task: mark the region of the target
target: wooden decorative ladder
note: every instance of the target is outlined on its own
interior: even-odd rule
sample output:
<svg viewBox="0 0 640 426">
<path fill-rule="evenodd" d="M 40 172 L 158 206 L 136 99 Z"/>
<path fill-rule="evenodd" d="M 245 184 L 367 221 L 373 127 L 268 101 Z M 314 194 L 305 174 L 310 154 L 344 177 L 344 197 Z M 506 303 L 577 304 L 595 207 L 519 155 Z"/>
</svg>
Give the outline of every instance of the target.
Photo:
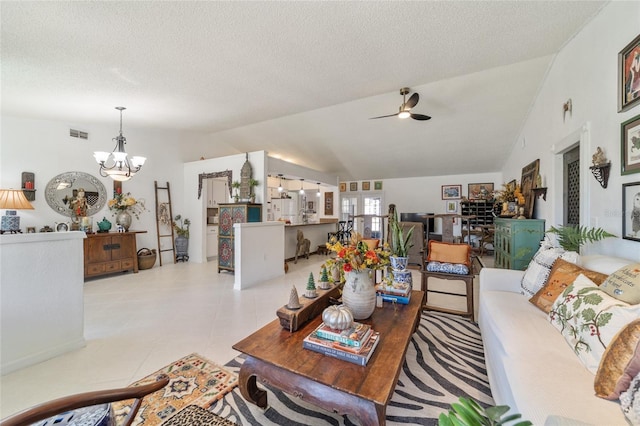
<svg viewBox="0 0 640 426">
<path fill-rule="evenodd" d="M 176 263 L 173 221 L 172 208 L 169 182 L 166 183 L 166 187 L 159 187 L 157 181 L 154 181 L 155 193 L 156 220 L 157 234 L 157 249 L 159 254 L 160 266 L 162 266 L 162 253 L 170 251 L 173 252 L 173 256 L 174 263 Z M 162 249 L 161 243 L 163 238 L 171 238 L 170 248 Z M 166 191 L 166 197 L 162 197 L 163 201 L 159 201 L 159 191 Z M 167 225 L 170 229 L 170 233 L 161 233 L 161 227 L 164 232 Z M 167 212 L 169 221 L 168 225 L 164 222 L 167 216 Z"/>
</svg>

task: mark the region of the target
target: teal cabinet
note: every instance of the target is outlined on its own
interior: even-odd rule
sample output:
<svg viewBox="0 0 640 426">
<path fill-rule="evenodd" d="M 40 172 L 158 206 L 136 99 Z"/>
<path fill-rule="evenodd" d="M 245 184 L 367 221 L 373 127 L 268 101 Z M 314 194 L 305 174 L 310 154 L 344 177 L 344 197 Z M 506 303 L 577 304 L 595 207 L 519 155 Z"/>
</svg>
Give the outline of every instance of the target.
<svg viewBox="0 0 640 426">
<path fill-rule="evenodd" d="M 218 272 L 225 270 L 234 271 L 234 241 L 233 224 L 237 223 L 254 222 L 262 222 L 262 205 L 251 203 L 231 203 L 229 204 L 219 204 L 218 246 Z"/>
<path fill-rule="evenodd" d="M 541 239 L 543 239 L 545 230 L 545 221 L 540 219 L 512 219 L 496 218 L 494 222 L 495 226 L 494 243 L 494 259 L 496 268 L 522 270 L 526 269 L 529 263 L 539 248 Z"/>
</svg>

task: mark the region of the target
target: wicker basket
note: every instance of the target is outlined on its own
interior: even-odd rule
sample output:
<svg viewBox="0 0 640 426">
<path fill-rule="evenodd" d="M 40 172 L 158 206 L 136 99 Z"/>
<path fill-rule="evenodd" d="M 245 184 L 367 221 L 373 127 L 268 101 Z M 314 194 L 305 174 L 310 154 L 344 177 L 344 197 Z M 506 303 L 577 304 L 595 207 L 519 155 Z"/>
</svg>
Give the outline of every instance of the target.
<svg viewBox="0 0 640 426">
<path fill-rule="evenodd" d="M 156 256 L 157 254 L 156 249 L 151 249 L 143 248 L 137 251 L 138 259 L 138 266 L 139 270 L 143 270 L 152 268 L 156 261 Z"/>
</svg>

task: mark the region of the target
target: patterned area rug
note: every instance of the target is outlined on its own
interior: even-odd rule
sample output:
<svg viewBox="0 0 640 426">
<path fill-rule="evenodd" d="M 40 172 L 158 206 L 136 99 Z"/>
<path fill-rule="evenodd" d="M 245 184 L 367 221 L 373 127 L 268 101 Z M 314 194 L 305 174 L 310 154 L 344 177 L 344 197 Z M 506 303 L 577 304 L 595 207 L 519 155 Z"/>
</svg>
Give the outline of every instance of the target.
<svg viewBox="0 0 640 426">
<path fill-rule="evenodd" d="M 197 354 L 193 353 L 181 359 L 134 383 L 129 386 L 138 386 L 155 382 L 160 375 L 167 375 L 170 379 L 169 385 L 145 397 L 132 425 L 156 426 L 161 424 L 187 407 L 191 405 L 207 408 L 214 402 L 222 397 L 236 386 L 238 381 L 237 374 L 226 369 Z M 112 404 L 119 425 L 129 411 L 133 400 L 129 400 Z"/>
<path fill-rule="evenodd" d="M 222 418 L 201 407 L 193 405 L 190 405 L 182 410 L 165 422 L 164 421 L 163 426 L 236 426 L 236 424 L 228 420 Z"/>
<path fill-rule="evenodd" d="M 477 325 L 462 317 L 440 313 L 429 312 L 423 314 L 419 330 L 413 337 L 407 351 L 406 360 L 392 399 L 387 408 L 386 421 L 388 425 L 436 425 L 439 414 L 447 411 L 451 403 L 456 402 L 460 396 L 472 397 L 485 407 L 493 404 L 485 367 L 481 335 Z M 306 403 L 274 388 L 264 387 L 268 392 L 268 408 L 264 410 L 244 400 L 237 388 L 211 406 L 210 411 L 243 426 L 254 425 L 284 425 L 288 426 L 317 425 L 358 425 L 357 419 L 328 412 Z M 237 373 L 244 359 L 241 355 L 224 366 Z"/>
</svg>

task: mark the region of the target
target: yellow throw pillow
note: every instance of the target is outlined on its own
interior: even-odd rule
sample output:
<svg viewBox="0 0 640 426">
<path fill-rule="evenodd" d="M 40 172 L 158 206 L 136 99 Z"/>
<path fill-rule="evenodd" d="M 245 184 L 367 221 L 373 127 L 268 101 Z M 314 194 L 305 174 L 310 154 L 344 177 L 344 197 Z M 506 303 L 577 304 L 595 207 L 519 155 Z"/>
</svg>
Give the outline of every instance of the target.
<svg viewBox="0 0 640 426">
<path fill-rule="evenodd" d="M 570 285 L 574 282 L 578 275 L 583 274 L 597 285 L 601 285 L 603 281 L 607 278 L 607 275 L 586 269 L 565 260 L 559 258 L 553 263 L 547 283 L 533 296 L 528 300 L 545 313 L 549 313 L 553 304 L 559 295 Z"/>
<path fill-rule="evenodd" d="M 623 267 L 612 273 L 602 284 L 600 288 L 612 297 L 630 304 L 640 304 L 640 263 L 635 263 Z"/>
<path fill-rule="evenodd" d="M 640 371 L 640 318 L 630 323 L 618 333 L 607 347 L 603 355 L 596 373 L 594 384 L 594 389 L 597 396 L 606 399 L 613 400 L 618 399 L 621 393 L 627 390 L 631 381 Z"/>
<path fill-rule="evenodd" d="M 442 242 L 431 240 L 428 246 L 428 257 L 427 261 L 430 262 L 434 261 L 444 263 L 463 264 L 470 268 L 471 263 L 470 260 L 471 247 L 467 244 L 457 244 Z"/>
</svg>

